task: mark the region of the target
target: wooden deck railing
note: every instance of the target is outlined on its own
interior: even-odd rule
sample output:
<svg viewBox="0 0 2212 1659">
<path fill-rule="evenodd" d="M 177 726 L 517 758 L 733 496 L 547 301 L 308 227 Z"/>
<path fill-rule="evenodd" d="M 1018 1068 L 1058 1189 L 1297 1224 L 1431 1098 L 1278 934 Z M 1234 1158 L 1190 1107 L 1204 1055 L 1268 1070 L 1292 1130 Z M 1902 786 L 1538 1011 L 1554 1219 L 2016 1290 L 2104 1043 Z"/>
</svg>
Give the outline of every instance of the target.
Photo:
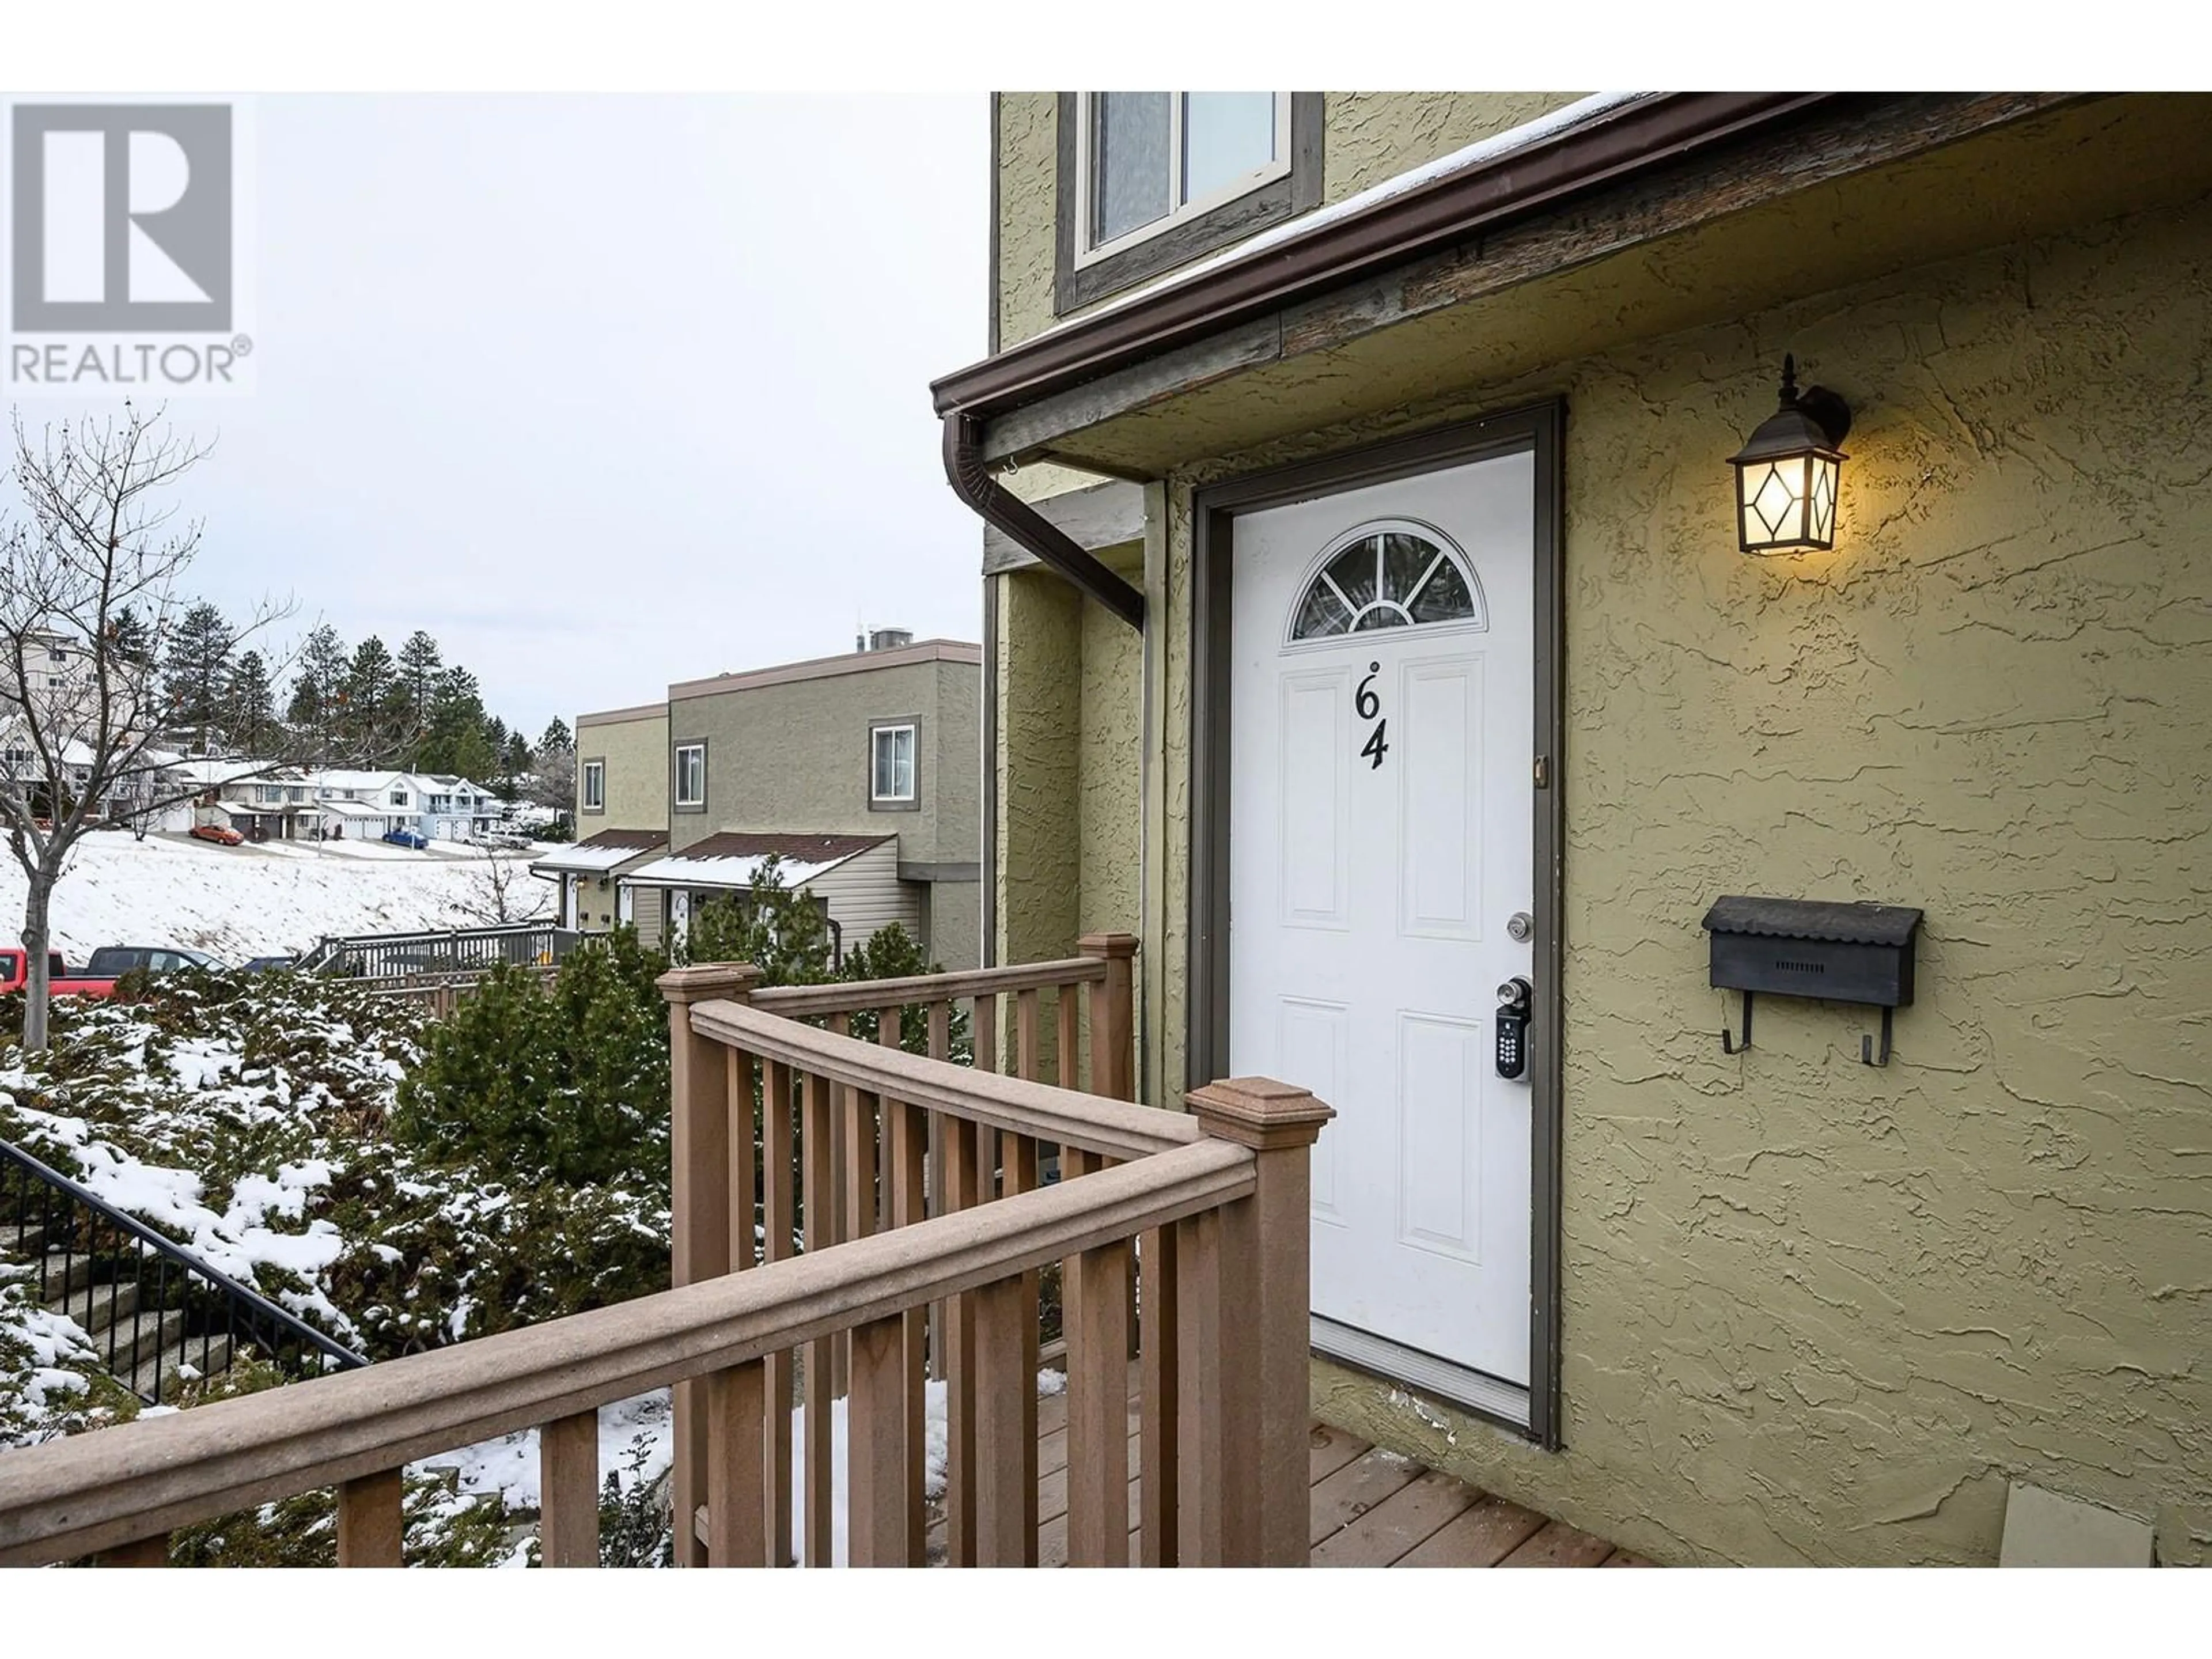
<svg viewBox="0 0 2212 1659">
<path fill-rule="evenodd" d="M 924 1559 L 925 1331 L 941 1319 L 949 1364 L 948 1551 L 955 1563 L 1034 1565 L 1038 1553 L 1034 1290 L 1040 1268 L 1066 1264 L 1069 1561 L 1116 1565 L 1129 1559 L 1127 1279 L 1141 1279 L 1141 1557 L 1148 1565 L 1303 1564 L 1306 1556 L 1307 1160 L 1328 1109 L 1302 1091 L 1258 1079 L 1219 1083 L 1192 1093 L 1188 1117 L 918 1055 L 782 1018 L 747 968 L 701 967 L 669 974 L 677 1164 L 676 1289 L 639 1300 L 377 1365 L 0 1455 L 0 1565 L 76 1559 L 160 1565 L 172 1529 L 319 1487 L 337 1487 L 340 1565 L 398 1564 L 403 1466 L 517 1429 L 540 1428 L 542 1557 L 550 1565 L 592 1565 L 598 1559 L 597 1408 L 667 1384 L 677 1389 L 675 1494 L 678 1563 L 723 1565 L 830 1561 L 831 1355 L 847 1353 L 848 1559 L 856 1565 Z M 791 1537 L 790 1392 L 804 1384 L 805 1535 Z M 927 1214 L 927 1143 L 934 1118 L 950 1198 Z M 1035 1184 L 1038 1144 L 1061 1148 L 1063 1179 Z M 757 1189 L 768 1219 L 758 1249 L 750 1236 Z M 1121 1078 L 1117 1045 L 1100 1062 L 1108 1079 Z M 846 1161 L 802 1154 L 843 1145 Z"/>
</svg>

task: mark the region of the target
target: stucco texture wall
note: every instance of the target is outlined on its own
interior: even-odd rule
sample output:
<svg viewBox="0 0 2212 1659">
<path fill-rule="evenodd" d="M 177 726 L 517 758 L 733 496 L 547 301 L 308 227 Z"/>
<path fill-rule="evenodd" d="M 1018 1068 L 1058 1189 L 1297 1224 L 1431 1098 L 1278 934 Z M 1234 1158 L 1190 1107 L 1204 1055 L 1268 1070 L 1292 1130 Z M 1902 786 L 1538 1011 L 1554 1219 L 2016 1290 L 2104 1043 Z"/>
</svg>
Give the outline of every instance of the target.
<svg viewBox="0 0 2212 1659">
<path fill-rule="evenodd" d="M 1334 202 L 1429 160 L 1527 121 L 1583 94 L 1568 93 L 1430 92 L 1326 93 L 1322 201 Z M 1053 324 L 1058 125 L 1057 92 L 1003 93 L 1000 98 L 999 185 L 1000 318 L 1002 346 L 1016 344 Z"/>
<path fill-rule="evenodd" d="M 666 830 L 668 823 L 667 724 L 665 716 L 655 714 L 633 720 L 577 725 L 576 730 L 578 833 L 580 840 L 605 829 Z M 581 803 L 582 763 L 593 758 L 605 761 L 605 811 L 584 812 Z"/>
<path fill-rule="evenodd" d="M 1568 693 L 1563 1451 L 1553 1455 L 1325 1364 L 1315 1373 L 1324 1413 L 1664 1561 L 1993 1562 L 2010 1478 L 2154 1520 L 2161 1559 L 2200 1562 L 2212 1543 L 2212 812 L 2201 712 L 2212 703 L 2212 401 L 2203 396 L 2212 328 L 2212 204 L 2201 203 L 1953 260 L 1176 474 L 1167 489 L 1165 591 L 1186 588 L 1193 484 L 1554 393 L 1566 398 Z M 1769 1000 L 1749 1054 L 1724 1057 L 1717 1034 L 1735 1010 L 1705 984 L 1705 906 L 1730 890 L 1922 905 L 1918 1004 L 1900 1014 L 1889 1068 L 1859 1064 L 1869 1011 Z M 1856 410 L 1835 553 L 1756 561 L 1735 551 L 1724 459 L 1765 412 L 1785 348 Z M 1188 603 L 1162 617 L 1165 836 L 1164 1084 L 1181 1084 L 1180 919 L 1187 900 Z"/>
<path fill-rule="evenodd" d="M 708 745 L 706 810 L 673 814 L 673 842 L 678 848 L 720 830 L 783 830 L 898 836 L 902 860 L 975 862 L 980 859 L 979 757 L 980 669 L 975 664 L 922 661 L 687 697 L 671 702 L 668 737 L 672 744 L 703 738 Z M 874 811 L 870 803 L 870 724 L 909 719 L 918 722 L 917 803 L 914 811 Z"/>
</svg>

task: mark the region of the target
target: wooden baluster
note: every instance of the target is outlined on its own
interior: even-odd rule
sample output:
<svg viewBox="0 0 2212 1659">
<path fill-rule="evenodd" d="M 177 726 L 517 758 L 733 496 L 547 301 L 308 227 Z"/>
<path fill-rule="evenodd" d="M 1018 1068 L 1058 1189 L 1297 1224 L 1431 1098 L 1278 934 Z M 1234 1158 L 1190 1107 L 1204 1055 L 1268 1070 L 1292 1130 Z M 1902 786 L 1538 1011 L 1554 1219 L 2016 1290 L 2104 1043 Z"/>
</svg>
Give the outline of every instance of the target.
<svg viewBox="0 0 2212 1659">
<path fill-rule="evenodd" d="M 337 1491 L 337 1541 L 339 1567 L 397 1567 L 403 1565 L 403 1471 L 395 1468 L 340 1483 Z"/>
<path fill-rule="evenodd" d="M 765 1362 L 755 1360 L 714 1373 L 707 1380 L 709 1435 L 708 1554 L 716 1567 L 761 1566 L 770 1563 L 769 1469 L 767 1456 L 769 1404 Z"/>
<path fill-rule="evenodd" d="M 1018 993 L 1016 1000 L 1016 1032 L 1017 1075 L 1025 1080 L 1037 1081 L 1040 1069 L 1040 1025 L 1039 992 L 1035 988 L 1027 988 Z"/>
<path fill-rule="evenodd" d="M 827 1081 L 829 1106 L 830 1192 L 830 1224 L 825 1236 L 831 1244 L 853 1237 L 848 1209 L 848 1176 L 852 1163 L 848 1115 L 846 1107 L 847 1089 L 833 1079 Z M 829 1340 L 830 1352 L 830 1398 L 843 1398 L 847 1392 L 849 1332 L 839 1332 Z M 836 1033 L 846 1022 L 844 1015 L 832 1014 L 826 1021 L 827 1029 Z"/>
<path fill-rule="evenodd" d="M 795 1250 L 794 1163 L 798 1153 L 794 1144 L 792 1074 L 787 1064 L 769 1060 L 765 1066 L 766 1085 L 763 1101 L 764 1177 L 766 1185 L 764 1261 L 772 1262 L 791 1258 Z M 775 1565 L 787 1565 L 795 1559 L 792 1524 L 792 1427 L 793 1354 L 788 1350 L 769 1355 L 764 1362 L 768 1419 L 769 1546 Z"/>
<path fill-rule="evenodd" d="M 1224 1322 L 1236 1322 L 1238 1310 L 1224 1310 L 1221 1297 L 1221 1218 L 1218 1211 L 1206 1211 L 1176 1224 L 1176 1318 L 1178 1342 L 1177 1545 L 1179 1566 L 1220 1566 L 1228 1559 L 1226 1527 L 1228 1410 L 1227 1389 L 1234 1384 L 1236 1361 Z M 1152 1490 L 1147 1485 L 1143 1496 L 1149 1516 Z"/>
<path fill-rule="evenodd" d="M 597 1410 L 581 1412 L 542 1426 L 539 1434 L 541 1512 L 539 1535 L 541 1565 L 545 1567 L 598 1567 L 599 1480 Z"/>
<path fill-rule="evenodd" d="M 744 1050 L 728 1048 L 726 1054 L 727 1135 L 730 1191 L 730 1249 L 732 1271 L 742 1271 L 757 1265 L 761 1243 L 759 1219 L 755 1083 L 757 1070 L 753 1055 Z"/>
<path fill-rule="evenodd" d="M 997 1074 L 1001 1070 L 1001 1055 L 999 1044 L 999 1007 L 998 993 L 986 993 L 974 998 L 971 1024 L 974 1069 Z"/>
<path fill-rule="evenodd" d="M 909 1457 L 906 1379 L 908 1354 L 904 1316 L 894 1316 L 864 1325 L 853 1332 L 848 1455 L 848 1562 L 854 1567 L 908 1565 L 922 1539 L 905 1500 Z"/>
<path fill-rule="evenodd" d="M 975 1561 L 980 1566 L 1033 1566 L 1036 1561 L 1036 1373 L 1029 1355 L 1035 1344 L 1035 1315 L 1022 1275 L 991 1284 L 969 1294 L 975 1362 Z"/>
<path fill-rule="evenodd" d="M 1133 1033 L 1133 957 L 1139 943 L 1133 935 L 1116 933 L 1089 933 L 1082 936 L 1079 945 L 1085 955 L 1105 959 L 1106 977 L 1089 983 L 1089 1022 L 1091 1038 L 1091 1093 L 1128 1102 L 1134 1100 Z"/>
<path fill-rule="evenodd" d="M 944 1215 L 951 1205 L 947 1183 L 948 1155 L 944 1141 L 948 1131 L 957 1128 L 939 1114 L 927 1115 L 927 1153 L 928 1213 Z M 949 1376 L 950 1319 L 948 1304 L 941 1301 L 931 1304 L 927 1313 L 929 1376 L 945 1381 Z M 927 1050 L 932 1059 L 950 1060 L 950 1003 L 932 1003 L 924 1008 Z"/>
<path fill-rule="evenodd" d="M 926 1559 L 924 1463 L 927 1369 L 927 1313 L 918 1307 L 903 1315 L 902 1373 L 905 1402 L 905 1500 L 909 1565 L 923 1565 Z M 886 1141 L 885 1199 L 891 1228 L 914 1225 L 925 1218 L 927 1115 L 921 1108 L 887 1098 L 884 1103 Z M 878 1043 L 892 1048 L 901 1048 L 900 1010 L 894 1006 L 878 1012 Z"/>
<path fill-rule="evenodd" d="M 842 1237 L 848 1239 L 871 1236 L 879 1228 L 878 1179 L 878 1102 L 874 1093 L 849 1088 L 844 1090 L 845 1127 L 844 1191 L 841 1211 Z M 831 1017 L 830 1028 L 839 1035 L 849 1035 L 849 1019 L 842 1013 Z"/>
<path fill-rule="evenodd" d="M 747 964 L 720 964 L 671 970 L 657 981 L 669 1008 L 671 1031 L 672 1146 L 672 1284 L 680 1287 L 731 1271 L 728 1070 L 713 1039 L 700 1036 L 691 1029 L 691 1006 L 706 1000 L 744 1000 L 759 975 Z M 703 1395 L 690 1382 L 682 1382 L 673 1390 L 674 1463 L 671 1493 L 678 1516 L 689 1516 L 704 1498 L 706 1445 Z M 679 1523 L 675 1529 L 675 1560 L 678 1565 L 704 1565 L 703 1552 L 690 1525 Z"/>
<path fill-rule="evenodd" d="M 1127 1298 L 1122 1282 L 1130 1269 L 1130 1250 L 1126 1240 L 1085 1251 L 1064 1264 L 1064 1274 L 1077 1285 L 1066 1315 L 1068 1352 L 1068 1562 L 1071 1566 L 1127 1566 L 1129 1563 Z"/>
<path fill-rule="evenodd" d="M 1055 1007 L 1059 1082 L 1060 1087 L 1073 1091 L 1080 1089 L 1080 1042 L 1079 1024 L 1079 1001 L 1073 984 L 1055 987 Z"/>
<path fill-rule="evenodd" d="M 943 1310 L 947 1396 L 948 1464 L 946 1500 L 948 1558 L 954 1566 L 975 1565 L 976 1532 L 975 1362 L 972 1314 L 965 1294 L 949 1298 Z M 940 1116 L 938 1141 L 944 1160 L 945 1204 L 947 1213 L 970 1208 L 983 1201 L 983 1172 L 993 1151 L 989 1130 L 947 1114 Z M 933 1058 L 945 1059 L 949 1054 L 951 1005 L 940 1000 L 928 1006 L 928 1041 Z"/>
<path fill-rule="evenodd" d="M 1017 1362 L 1020 1381 L 1018 1396 L 1018 1423 L 1007 1430 L 1012 1444 L 994 1449 L 983 1444 L 979 1426 L 979 1453 L 986 1481 L 998 1479 L 993 1471 L 999 1462 L 1011 1458 L 1015 1467 L 1004 1472 L 1008 1489 L 1019 1495 L 1020 1516 L 1006 1517 L 1000 1526 L 1012 1528 L 1023 1542 L 1024 1554 L 1019 1561 L 1000 1562 L 986 1552 L 981 1564 L 1036 1565 L 1038 1499 L 1037 1389 L 1040 1339 L 1040 1271 L 1032 1268 L 1014 1282 L 1021 1346 Z M 1000 1154 L 1004 1162 L 1004 1191 L 1006 1197 L 1036 1189 L 1039 1183 L 1038 1144 L 1033 1137 L 1009 1134 L 1000 1138 Z M 984 1408 L 980 1403 L 987 1362 L 979 1357 L 979 1415 Z M 979 1552 L 983 1549 L 979 1518 Z"/>
<path fill-rule="evenodd" d="M 803 1559 L 809 1567 L 828 1567 L 832 1560 L 833 1358 L 835 1338 L 822 1338 L 807 1344 L 803 1379 L 805 1438 Z M 831 1145 L 833 1116 L 827 1079 L 809 1072 L 801 1076 L 803 1121 L 801 1130 L 805 1249 L 810 1253 L 827 1249 L 836 1243 L 835 1173 Z"/>
<path fill-rule="evenodd" d="M 1140 1471 L 1140 1560 L 1145 1566 L 1172 1566 L 1178 1564 L 1178 1480 L 1179 1336 L 1177 1307 L 1177 1231 L 1171 1227 L 1150 1231 L 1140 1237 L 1138 1262 L 1141 1303 L 1138 1333 L 1141 1408 Z"/>
<path fill-rule="evenodd" d="M 1205 1133 L 1253 1149 L 1256 1186 L 1254 1194 L 1222 1208 L 1219 1242 L 1221 1362 L 1226 1491 L 1224 1565 L 1303 1565 L 1309 1559 L 1309 1494 L 1310 1163 L 1312 1145 L 1334 1111 L 1306 1091 L 1262 1078 L 1213 1083 L 1185 1097 Z"/>
</svg>

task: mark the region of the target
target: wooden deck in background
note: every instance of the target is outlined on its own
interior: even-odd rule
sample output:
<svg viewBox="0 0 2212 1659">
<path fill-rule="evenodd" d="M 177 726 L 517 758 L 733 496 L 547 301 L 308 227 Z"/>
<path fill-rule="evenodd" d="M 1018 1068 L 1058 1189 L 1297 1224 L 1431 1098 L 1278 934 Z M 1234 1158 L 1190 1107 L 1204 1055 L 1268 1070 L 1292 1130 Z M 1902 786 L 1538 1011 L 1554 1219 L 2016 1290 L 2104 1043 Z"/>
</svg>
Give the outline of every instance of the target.
<svg viewBox="0 0 2212 1659">
<path fill-rule="evenodd" d="M 1655 1564 L 1612 1544 L 1356 1438 L 1346 1431 L 1316 1422 L 1310 1431 L 1311 1565 L 1317 1567 L 1545 1567 L 1649 1566 Z M 1039 1401 L 1039 1565 L 1056 1568 L 1066 1565 L 1066 1401 L 1064 1394 Z M 1131 1402 L 1129 1468 L 1140 1468 L 1138 1409 Z M 942 1521 L 928 1534 L 931 1565 L 945 1560 Z M 1139 1513 L 1138 1480 L 1131 1480 L 1128 1501 L 1131 1516 Z M 1133 1564 L 1138 1560 L 1139 1533 L 1133 1529 L 1129 1540 Z"/>
</svg>

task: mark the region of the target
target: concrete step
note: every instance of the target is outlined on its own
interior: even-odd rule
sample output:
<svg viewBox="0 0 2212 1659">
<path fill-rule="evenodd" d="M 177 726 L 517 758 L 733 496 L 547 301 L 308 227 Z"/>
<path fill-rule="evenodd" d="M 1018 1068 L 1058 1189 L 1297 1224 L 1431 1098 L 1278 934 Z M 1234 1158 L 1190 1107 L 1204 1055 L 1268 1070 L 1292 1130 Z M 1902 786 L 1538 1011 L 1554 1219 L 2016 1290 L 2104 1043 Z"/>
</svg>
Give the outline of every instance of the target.
<svg viewBox="0 0 2212 1659">
<path fill-rule="evenodd" d="M 71 1317 L 96 1338 L 95 1346 L 105 1351 L 105 1333 L 117 1320 L 124 1320 L 141 1305 L 143 1285 L 137 1278 L 129 1278 L 88 1288 L 71 1296 L 69 1311 Z"/>
<path fill-rule="evenodd" d="M 187 1364 L 203 1376 L 216 1376 L 228 1369 L 230 1355 L 229 1338 L 218 1333 L 204 1338 L 199 1335 L 185 1336 L 173 1346 L 155 1352 L 149 1348 L 145 1362 L 127 1373 L 118 1367 L 117 1376 L 142 1397 L 152 1392 L 158 1379 L 161 1402 L 173 1401 L 183 1381 L 179 1367 Z"/>
<path fill-rule="evenodd" d="M 41 1252 L 46 1238 L 46 1228 L 33 1222 L 21 1225 L 0 1223 L 0 1253 L 27 1261 Z"/>
<path fill-rule="evenodd" d="M 94 1346 L 102 1362 L 107 1364 L 112 1337 L 113 1355 L 110 1368 L 118 1377 L 128 1382 L 136 1370 L 150 1363 L 156 1354 L 176 1346 L 184 1337 L 187 1316 L 179 1308 L 157 1314 L 149 1311 L 135 1318 L 127 1316 L 112 1330 L 96 1334 Z"/>
<path fill-rule="evenodd" d="M 51 1310 L 68 1312 L 64 1302 L 73 1299 L 78 1307 L 82 1305 L 82 1291 L 90 1284 L 94 1263 L 91 1256 L 81 1252 L 51 1249 L 46 1253 L 43 1291 L 46 1304 Z"/>
</svg>

